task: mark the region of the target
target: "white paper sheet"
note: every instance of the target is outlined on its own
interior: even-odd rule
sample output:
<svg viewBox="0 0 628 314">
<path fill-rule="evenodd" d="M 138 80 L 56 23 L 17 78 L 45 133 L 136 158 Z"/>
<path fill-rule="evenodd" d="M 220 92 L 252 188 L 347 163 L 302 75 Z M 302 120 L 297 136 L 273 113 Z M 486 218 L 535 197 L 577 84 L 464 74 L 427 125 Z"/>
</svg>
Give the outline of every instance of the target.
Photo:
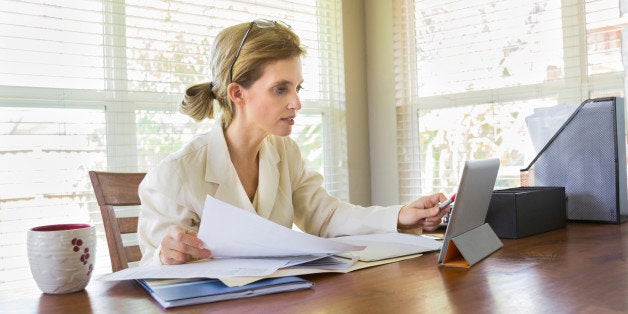
<svg viewBox="0 0 628 314">
<path fill-rule="evenodd" d="M 319 273 L 348 273 L 357 270 L 391 263 L 421 256 L 421 254 L 416 254 L 399 257 L 369 262 L 358 261 L 350 267 L 343 269 L 331 269 L 309 268 L 298 268 L 296 267 L 282 268 L 270 275 L 259 277 L 243 277 L 221 278 L 220 279 L 224 284 L 231 287 L 234 286 L 240 286 L 266 278 L 271 278 L 289 276 L 296 276 Z"/>
<path fill-rule="evenodd" d="M 287 268 L 302 265 L 305 267 L 324 269 L 346 269 L 352 266 L 358 259 L 344 259 L 334 258 L 328 255 L 308 255 L 306 256 L 292 256 L 269 258 L 229 258 L 209 259 L 201 261 L 178 265 L 167 265 L 132 267 L 113 273 L 102 275 L 97 279 L 103 281 L 111 281 L 141 279 L 172 279 L 195 278 L 227 278 L 247 276 L 266 276 L 271 274 L 282 268 Z"/>
<path fill-rule="evenodd" d="M 383 234 L 376 234 L 349 236 L 335 238 L 337 241 L 350 244 L 366 246 L 365 250 L 338 254 L 339 256 L 348 257 L 356 257 L 361 261 L 374 261 L 402 256 L 439 250 L 442 246 L 442 242 L 420 236 L 398 233 L 387 233 Z"/>
<path fill-rule="evenodd" d="M 210 259 L 196 262 L 177 265 L 142 266 L 129 268 L 116 272 L 104 275 L 97 280 L 108 281 L 126 280 L 137 279 L 156 279 L 179 278 L 228 278 L 240 276 L 265 276 L 271 274 L 277 270 L 290 262 L 290 258 L 264 259 L 258 259 L 227 258 L 223 259 Z"/>
<path fill-rule="evenodd" d="M 208 195 L 205 204 L 199 229 L 198 236 L 212 252 L 214 257 L 261 257 L 335 254 L 363 250 L 365 247 L 338 242 L 331 239 L 318 237 L 290 229 L 270 221 L 252 213 L 228 204 Z"/>
</svg>

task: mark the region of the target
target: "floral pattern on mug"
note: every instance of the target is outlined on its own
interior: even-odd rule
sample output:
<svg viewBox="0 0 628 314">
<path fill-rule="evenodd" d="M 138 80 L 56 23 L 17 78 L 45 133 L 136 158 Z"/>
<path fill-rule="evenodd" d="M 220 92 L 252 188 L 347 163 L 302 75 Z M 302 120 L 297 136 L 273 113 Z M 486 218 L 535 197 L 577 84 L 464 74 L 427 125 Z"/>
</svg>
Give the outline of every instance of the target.
<svg viewBox="0 0 628 314">
<path fill-rule="evenodd" d="M 75 252 L 79 252 L 83 243 L 82 239 L 78 238 L 74 238 L 71 240 L 71 244 L 73 247 L 73 251 Z M 83 252 L 80 257 L 80 261 L 85 265 L 87 264 L 89 259 L 90 259 L 89 247 L 84 247 Z M 86 275 L 90 275 L 93 269 L 93 264 L 90 264 L 87 272 Z"/>
</svg>

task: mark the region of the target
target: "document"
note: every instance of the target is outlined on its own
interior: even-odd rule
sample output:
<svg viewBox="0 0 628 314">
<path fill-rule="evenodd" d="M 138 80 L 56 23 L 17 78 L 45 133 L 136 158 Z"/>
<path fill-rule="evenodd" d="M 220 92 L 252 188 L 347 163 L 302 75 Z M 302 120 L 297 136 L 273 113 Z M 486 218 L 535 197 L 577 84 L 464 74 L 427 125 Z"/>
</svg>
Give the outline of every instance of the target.
<svg viewBox="0 0 628 314">
<path fill-rule="evenodd" d="M 254 282 L 267 278 L 277 278 L 287 276 L 297 276 L 310 274 L 327 273 L 348 273 L 357 270 L 382 265 L 396 262 L 421 256 L 421 254 L 413 254 L 415 255 L 410 255 L 387 259 L 369 262 L 365 262 L 359 261 L 345 269 L 331 269 L 309 268 L 294 267 L 282 268 L 270 275 L 259 277 L 240 277 L 220 278 L 221 282 L 230 287 L 247 285 Z"/>
<path fill-rule="evenodd" d="M 229 286 L 247 284 L 264 278 L 326 272 L 349 272 L 353 270 L 394 262 L 402 259 L 416 257 L 421 253 L 440 249 L 442 243 L 435 240 L 413 235 L 395 233 L 362 235 L 333 238 L 322 238 L 290 229 L 251 213 L 208 196 L 205 204 L 198 235 L 212 252 L 214 258 L 180 265 L 163 265 L 144 267 L 135 267 L 102 276 L 98 279 L 107 281 L 137 279 L 200 278 L 218 278 Z"/>
<path fill-rule="evenodd" d="M 346 273 L 360 269 L 382 265 L 416 257 L 421 256 L 421 253 L 441 250 L 442 242 L 428 237 L 397 233 L 387 233 L 385 234 L 373 234 L 339 237 L 333 239 L 345 243 L 367 246 L 364 250 L 337 254 L 337 259 L 346 258 L 357 259 L 358 261 L 347 268 L 330 268 L 322 269 L 315 266 L 309 266 L 310 263 L 301 264 L 297 266 L 280 268 L 272 274 L 267 276 L 253 277 L 242 276 L 226 278 L 219 278 L 226 286 L 240 286 L 249 284 L 265 278 L 273 278 L 285 276 L 296 276 L 317 273 Z"/>
<path fill-rule="evenodd" d="M 329 238 L 323 238 L 290 229 L 270 221 L 255 214 L 221 201 L 208 195 L 205 204 L 198 235 L 215 257 L 267 257 L 313 255 L 321 255 L 321 257 L 328 255 L 362 250 L 366 247 L 336 241 Z"/>
<path fill-rule="evenodd" d="M 200 278 L 228 278 L 244 276 L 267 276 L 282 268 L 303 264 L 320 259 L 325 259 L 317 264 L 317 269 L 344 269 L 350 267 L 358 259 L 330 259 L 331 255 L 363 250 L 364 246 L 349 244 L 315 236 L 290 229 L 270 221 L 254 214 L 221 201 L 208 195 L 205 204 L 198 236 L 212 252 L 214 258 L 195 262 L 178 265 L 141 266 L 126 269 L 99 277 L 98 280 L 111 281 L 135 279 Z"/>
<path fill-rule="evenodd" d="M 132 267 L 112 273 L 100 276 L 97 280 L 108 281 L 112 281 L 136 279 L 148 279 L 193 278 L 226 278 L 242 276 L 265 276 L 273 273 L 280 268 L 294 263 L 290 257 L 269 259 L 234 258 L 220 259 L 208 259 L 200 261 L 177 265 L 161 265 Z M 302 262 L 308 259 L 298 259 Z M 321 258 L 317 256 L 314 258 Z"/>
<path fill-rule="evenodd" d="M 356 245 L 365 246 L 365 250 L 337 254 L 340 256 L 351 258 L 356 258 L 362 261 L 374 261 L 409 255 L 440 250 L 443 243 L 436 240 L 420 236 L 400 233 L 386 233 L 384 234 L 376 234 L 347 236 L 335 238 L 335 240 L 344 243 Z"/>
</svg>

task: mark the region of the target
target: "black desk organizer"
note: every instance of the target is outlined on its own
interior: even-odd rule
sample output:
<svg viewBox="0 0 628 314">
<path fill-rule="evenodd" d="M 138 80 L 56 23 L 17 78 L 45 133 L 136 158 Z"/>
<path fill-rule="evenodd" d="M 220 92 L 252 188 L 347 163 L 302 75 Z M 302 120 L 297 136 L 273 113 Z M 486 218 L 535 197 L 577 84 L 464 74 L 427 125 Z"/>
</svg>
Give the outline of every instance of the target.
<svg viewBox="0 0 628 314">
<path fill-rule="evenodd" d="M 506 189 L 493 191 L 491 200 L 487 214 L 486 221 L 500 238 L 508 238 L 515 239 L 565 227 L 567 218 L 565 187 L 536 187 L 532 186 Z"/>
</svg>

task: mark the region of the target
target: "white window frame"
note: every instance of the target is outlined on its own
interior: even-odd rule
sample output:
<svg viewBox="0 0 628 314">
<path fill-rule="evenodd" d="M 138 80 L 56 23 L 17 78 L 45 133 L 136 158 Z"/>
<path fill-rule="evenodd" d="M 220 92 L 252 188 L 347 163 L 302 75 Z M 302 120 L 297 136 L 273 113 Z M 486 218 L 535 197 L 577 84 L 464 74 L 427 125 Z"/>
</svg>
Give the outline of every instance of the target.
<svg viewBox="0 0 628 314">
<path fill-rule="evenodd" d="M 398 175 L 399 189 L 399 199 L 403 202 L 408 202 L 415 198 L 418 192 L 410 187 L 419 187 L 419 195 L 436 191 L 423 191 L 421 185 L 421 173 L 419 163 L 419 147 L 420 137 L 418 129 L 420 110 L 440 109 L 498 102 L 509 102 L 542 98 L 556 98 L 558 103 L 578 104 L 585 99 L 596 97 L 596 92 L 610 90 L 621 90 L 625 96 L 625 71 L 605 74 L 588 75 L 587 37 L 584 1 L 574 0 L 562 0 L 562 6 L 572 10 L 562 10 L 562 25 L 574 25 L 563 31 L 564 55 L 569 57 L 564 58 L 565 79 L 561 82 L 552 81 L 528 85 L 515 86 L 425 97 L 421 97 L 412 93 L 417 89 L 409 87 L 396 89 L 396 93 L 402 95 L 396 99 L 398 133 L 403 135 L 398 140 L 400 149 L 398 156 L 400 167 Z M 414 38 L 414 0 L 393 0 L 394 13 L 393 20 L 398 29 L 405 29 L 404 33 Z M 401 75 L 396 77 L 396 86 L 405 86 L 419 82 L 418 73 L 412 70 L 400 71 Z M 397 47 L 405 58 L 400 63 L 402 69 L 416 69 L 416 60 L 408 56 L 407 49 L 414 49 L 414 42 L 408 42 L 406 47 Z M 412 158 L 412 164 L 401 168 L 401 160 Z M 579 45 L 572 45 L 573 38 L 577 39 Z M 405 108 L 403 104 L 411 104 Z M 408 171 L 409 167 L 415 171 Z M 574 13 L 573 8 L 578 8 Z"/>
</svg>

